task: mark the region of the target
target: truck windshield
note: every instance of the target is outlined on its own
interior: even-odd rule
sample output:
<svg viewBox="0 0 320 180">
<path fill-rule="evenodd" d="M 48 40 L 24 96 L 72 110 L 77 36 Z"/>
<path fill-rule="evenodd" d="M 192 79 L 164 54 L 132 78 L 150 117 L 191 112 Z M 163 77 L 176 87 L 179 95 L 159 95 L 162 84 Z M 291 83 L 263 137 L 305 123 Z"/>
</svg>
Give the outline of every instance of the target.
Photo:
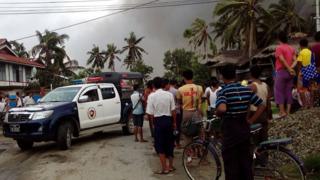
<svg viewBox="0 0 320 180">
<path fill-rule="evenodd" d="M 71 102 L 74 98 L 78 92 L 81 88 L 82 87 L 60 87 L 62 88 L 57 88 L 50 92 L 42 98 L 40 102 Z"/>
</svg>

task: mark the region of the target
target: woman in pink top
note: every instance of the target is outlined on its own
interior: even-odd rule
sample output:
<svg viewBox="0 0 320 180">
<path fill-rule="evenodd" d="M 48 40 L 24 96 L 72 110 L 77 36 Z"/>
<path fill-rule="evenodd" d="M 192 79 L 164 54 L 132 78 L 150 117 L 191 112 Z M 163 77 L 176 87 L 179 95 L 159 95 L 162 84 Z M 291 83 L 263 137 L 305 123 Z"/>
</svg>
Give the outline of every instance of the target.
<svg viewBox="0 0 320 180">
<path fill-rule="evenodd" d="M 285 32 L 281 32 L 279 35 L 280 44 L 276 47 L 275 55 L 276 59 L 275 66 L 276 64 L 276 72 L 274 92 L 275 98 L 275 102 L 279 105 L 280 109 L 280 113 L 279 114 L 280 118 L 285 116 L 290 113 L 291 107 L 292 101 L 293 103 L 292 95 L 293 83 L 293 79 L 295 75 L 295 71 L 294 68 L 296 65 L 296 56 L 295 49 L 289 45 L 287 44 L 288 40 L 287 34 Z M 286 107 L 287 109 L 284 108 Z"/>
</svg>

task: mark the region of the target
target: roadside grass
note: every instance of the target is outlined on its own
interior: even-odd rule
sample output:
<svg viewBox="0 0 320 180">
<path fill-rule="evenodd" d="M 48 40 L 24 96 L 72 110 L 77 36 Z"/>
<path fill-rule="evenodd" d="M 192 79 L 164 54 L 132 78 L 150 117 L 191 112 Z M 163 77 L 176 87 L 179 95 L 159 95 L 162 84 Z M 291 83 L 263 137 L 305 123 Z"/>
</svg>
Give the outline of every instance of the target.
<svg viewBox="0 0 320 180">
<path fill-rule="evenodd" d="M 319 154 L 315 154 L 309 155 L 305 158 L 304 159 L 304 163 L 308 176 L 308 180 L 320 180 L 320 152 Z"/>
</svg>

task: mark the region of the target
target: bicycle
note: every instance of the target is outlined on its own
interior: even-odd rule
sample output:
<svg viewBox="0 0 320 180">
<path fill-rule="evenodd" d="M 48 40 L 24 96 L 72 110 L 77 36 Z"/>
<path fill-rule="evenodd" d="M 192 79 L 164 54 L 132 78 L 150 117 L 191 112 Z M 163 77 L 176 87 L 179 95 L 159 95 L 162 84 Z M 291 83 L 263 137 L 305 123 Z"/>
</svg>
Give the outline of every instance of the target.
<svg viewBox="0 0 320 180">
<path fill-rule="evenodd" d="M 292 143 L 292 138 L 282 138 L 284 139 L 279 139 L 264 141 L 257 145 L 253 145 L 254 147 L 253 160 L 254 178 L 258 180 L 262 179 L 265 180 L 306 180 L 306 175 L 302 161 L 291 151 L 286 146 Z M 214 118 L 197 122 L 195 123 L 206 123 L 205 132 L 205 139 L 196 138 L 183 149 L 183 166 L 188 176 L 191 180 L 200 180 L 213 179 L 218 180 L 222 177 L 223 168 L 221 152 L 221 140 L 213 135 L 211 134 L 212 130 L 212 123 L 219 120 L 216 116 Z M 251 126 L 251 134 L 253 135 L 259 132 L 262 128 L 261 124 L 256 124 Z"/>
</svg>

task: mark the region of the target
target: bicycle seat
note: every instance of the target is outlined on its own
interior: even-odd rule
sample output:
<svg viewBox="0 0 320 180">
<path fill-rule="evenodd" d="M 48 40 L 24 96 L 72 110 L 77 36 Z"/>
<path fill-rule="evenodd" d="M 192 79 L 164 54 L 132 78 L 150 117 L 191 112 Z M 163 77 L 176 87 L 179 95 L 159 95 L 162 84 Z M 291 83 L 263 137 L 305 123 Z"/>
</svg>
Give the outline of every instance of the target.
<svg viewBox="0 0 320 180">
<path fill-rule="evenodd" d="M 262 124 L 258 123 L 256 124 L 254 124 L 250 126 L 250 132 L 253 133 L 257 132 L 258 131 L 262 128 Z"/>
<path fill-rule="evenodd" d="M 279 139 L 276 139 L 264 141 L 260 143 L 260 146 L 264 147 L 266 146 L 270 147 L 271 146 L 277 146 L 281 145 L 286 146 L 284 145 L 292 144 L 293 141 L 292 138 L 283 138 Z"/>
</svg>

